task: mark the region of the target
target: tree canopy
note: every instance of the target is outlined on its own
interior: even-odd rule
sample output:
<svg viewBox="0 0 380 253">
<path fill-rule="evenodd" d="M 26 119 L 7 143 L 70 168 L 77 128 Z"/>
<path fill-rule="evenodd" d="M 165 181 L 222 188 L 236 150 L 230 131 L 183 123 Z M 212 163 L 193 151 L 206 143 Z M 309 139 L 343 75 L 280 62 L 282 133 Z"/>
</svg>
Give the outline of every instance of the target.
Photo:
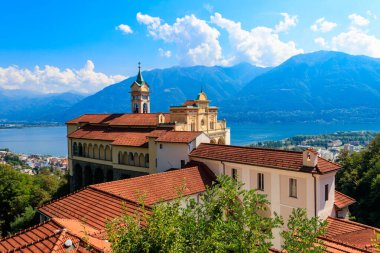
<svg viewBox="0 0 380 253">
<path fill-rule="evenodd" d="M 9 165 L 0 165 L 0 234 L 4 236 L 11 232 L 16 232 L 21 229 L 29 226 L 33 223 L 33 219 L 35 212 L 35 208 L 49 201 L 53 198 L 58 197 L 67 192 L 67 180 L 64 175 L 56 174 L 46 170 L 37 175 L 30 175 L 21 173 L 13 168 Z"/>
<path fill-rule="evenodd" d="M 338 190 L 356 199 L 357 203 L 351 207 L 351 213 L 357 221 L 380 228 L 380 145 L 380 134 L 378 134 L 372 141 L 366 149 L 358 153 L 341 152 L 340 161 L 342 168 L 337 174 L 336 179 L 336 186 Z"/>
<path fill-rule="evenodd" d="M 272 245 L 271 240 L 274 236 L 272 232 L 274 228 L 280 228 L 282 224 L 282 218 L 275 214 L 271 216 L 268 208 L 269 204 L 265 195 L 259 194 L 254 190 L 245 190 L 242 184 L 227 176 L 221 176 L 213 186 L 208 188 L 200 197 L 198 201 L 190 197 L 181 197 L 181 190 L 177 199 L 167 202 L 163 202 L 151 207 L 146 207 L 142 199 L 140 210 L 132 215 L 128 214 L 114 220 L 107 225 L 108 238 L 111 243 L 113 252 L 267 252 Z M 300 237 L 306 232 L 312 245 L 318 235 L 312 231 L 319 231 L 322 224 L 306 218 L 306 212 L 301 212 L 291 220 L 298 221 L 302 218 L 301 222 L 295 222 L 293 228 L 299 226 L 314 227 L 310 232 L 304 229 L 298 229 Z M 297 246 L 310 246 L 310 242 L 306 244 L 302 241 Z M 293 238 L 290 233 L 288 238 Z M 317 250 L 312 252 L 321 252 Z"/>
</svg>

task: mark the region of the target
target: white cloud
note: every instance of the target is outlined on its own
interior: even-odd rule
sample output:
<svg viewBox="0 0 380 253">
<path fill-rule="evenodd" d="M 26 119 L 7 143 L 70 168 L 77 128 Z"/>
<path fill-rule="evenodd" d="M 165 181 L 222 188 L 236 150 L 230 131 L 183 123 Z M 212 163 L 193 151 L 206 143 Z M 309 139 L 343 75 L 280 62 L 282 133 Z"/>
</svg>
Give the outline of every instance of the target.
<svg viewBox="0 0 380 253">
<path fill-rule="evenodd" d="M 277 33 L 286 31 L 290 28 L 297 25 L 298 21 L 298 17 L 296 16 L 291 16 L 287 13 L 281 13 L 281 14 L 284 18 L 284 20 L 280 21 L 275 27 L 275 32 Z"/>
<path fill-rule="evenodd" d="M 326 41 L 323 37 L 318 37 L 314 39 L 314 42 L 320 46 L 324 48 L 327 48 L 328 47 L 328 43 Z"/>
<path fill-rule="evenodd" d="M 361 26 L 367 26 L 370 22 L 370 21 L 362 16 L 359 15 L 355 13 L 351 14 L 347 17 L 351 20 L 352 25 Z"/>
<path fill-rule="evenodd" d="M 332 46 L 331 46 L 333 50 L 343 51 L 351 54 L 358 55 L 365 55 L 373 57 L 380 57 L 380 39 L 372 35 L 369 35 L 367 32 L 360 29 L 350 28 L 347 32 L 343 32 L 332 38 Z"/>
<path fill-rule="evenodd" d="M 120 30 L 121 31 L 125 34 L 129 34 L 133 33 L 133 31 L 129 25 L 124 24 L 120 24 L 120 25 L 116 27 L 116 30 Z"/>
<path fill-rule="evenodd" d="M 165 50 L 161 48 L 159 48 L 158 51 L 160 56 L 163 57 L 170 58 L 172 54 L 170 50 Z"/>
<path fill-rule="evenodd" d="M 316 32 L 320 31 L 321 32 L 328 32 L 334 29 L 337 25 L 336 23 L 328 21 L 323 17 L 315 21 L 315 23 L 310 27 L 312 31 Z"/>
<path fill-rule="evenodd" d="M 275 66 L 281 63 L 290 57 L 297 54 L 303 53 L 303 49 L 297 49 L 294 41 L 285 42 L 281 41 L 278 34 L 276 32 L 286 29 L 291 26 L 292 22 L 287 21 L 287 17 L 284 15 L 284 20 L 277 25 L 275 29 L 264 27 L 256 27 L 249 31 L 242 29 L 240 22 L 236 22 L 222 17 L 221 13 L 216 13 L 211 18 L 211 22 L 226 30 L 228 33 L 230 42 L 240 60 L 247 60 L 259 66 Z"/>
<path fill-rule="evenodd" d="M 172 43 L 176 45 L 178 49 L 178 56 L 181 64 L 186 65 L 207 65 L 226 64 L 226 62 L 223 58 L 222 53 L 222 49 L 218 40 L 220 34 L 218 30 L 210 26 L 203 20 L 199 19 L 194 15 L 187 15 L 181 18 L 177 18 L 175 22 L 171 25 L 163 22 L 159 17 L 153 17 L 145 14 L 137 13 L 136 17 L 138 22 L 147 26 L 149 35 L 158 40 L 162 40 L 167 43 Z"/>
<path fill-rule="evenodd" d="M 103 73 L 94 71 L 95 67 L 92 61 L 88 60 L 84 66 L 80 70 L 72 69 L 66 69 L 62 70 L 57 67 L 46 65 L 42 68 L 35 66 L 34 69 L 23 69 L 17 66 L 0 67 L 0 88 L 5 89 L 22 89 L 42 92 L 47 93 L 59 93 L 69 91 L 75 91 L 85 93 L 90 93 L 98 91 L 108 85 L 119 82 L 125 79 L 127 77 L 121 75 L 109 76 Z"/>
</svg>

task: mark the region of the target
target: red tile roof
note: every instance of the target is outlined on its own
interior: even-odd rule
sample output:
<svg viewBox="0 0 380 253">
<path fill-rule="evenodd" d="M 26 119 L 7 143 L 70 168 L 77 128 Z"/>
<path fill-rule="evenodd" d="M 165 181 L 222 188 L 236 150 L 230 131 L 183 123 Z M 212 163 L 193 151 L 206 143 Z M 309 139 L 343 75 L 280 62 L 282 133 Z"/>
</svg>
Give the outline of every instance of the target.
<svg viewBox="0 0 380 253">
<path fill-rule="evenodd" d="M 113 194 L 108 193 L 104 191 L 100 191 L 92 187 L 88 187 L 62 198 L 58 199 L 43 206 L 38 209 L 41 212 L 50 217 L 70 219 L 76 219 L 82 221 L 86 224 L 100 231 L 104 230 L 106 224 L 113 218 L 122 216 L 126 212 L 131 214 L 139 210 L 139 206 L 137 204 L 130 202 L 126 199 L 121 198 Z"/>
<path fill-rule="evenodd" d="M 157 142 L 161 142 L 180 143 L 190 143 L 200 135 L 204 132 L 198 132 L 180 131 L 169 131 L 167 132 L 156 139 Z"/>
<path fill-rule="evenodd" d="M 42 223 L 0 240 L 0 252 L 34 252 L 32 253 L 52 252 L 56 253 L 61 252 L 68 252 L 72 253 L 77 252 L 90 252 L 87 248 L 91 246 L 91 252 L 111 252 L 110 243 L 104 240 L 92 236 L 98 232 L 98 231 L 76 220 L 68 219 L 60 219 L 54 218 L 46 222 Z M 71 240 L 74 246 L 68 249 L 64 245 L 67 240 Z M 86 236 L 86 240 L 82 239 Z"/>
<path fill-rule="evenodd" d="M 373 240 L 375 237 L 375 232 L 380 233 L 380 229 L 344 219 L 341 219 L 329 217 L 327 220 L 328 224 L 326 233 L 323 237 L 341 244 L 350 246 L 355 247 L 359 249 L 366 250 L 372 250 L 374 246 Z"/>
<path fill-rule="evenodd" d="M 290 151 L 274 149 L 245 147 L 213 144 L 200 144 L 197 149 L 193 150 L 190 154 L 190 157 L 195 158 L 200 158 L 244 164 L 289 170 L 297 171 L 310 172 L 310 169 L 303 167 L 303 153 L 298 151 Z M 321 173 L 326 173 L 337 170 L 341 167 L 320 157 L 318 159 L 318 163 L 314 171 Z"/>
<path fill-rule="evenodd" d="M 213 180 L 215 180 L 215 176 L 208 168 L 196 166 L 192 167 L 144 176 L 104 183 L 90 186 L 92 188 L 112 194 L 131 201 L 138 202 L 141 196 L 145 197 L 144 201 L 146 205 L 151 205 L 161 201 L 165 201 L 173 199 L 178 196 L 178 191 L 185 186 L 183 194 L 186 195 L 190 195 L 206 191 L 205 190 L 207 185 L 211 185 Z"/>
<path fill-rule="evenodd" d="M 340 192 L 336 191 L 335 192 L 335 200 L 334 204 L 336 208 L 341 209 L 352 204 L 356 203 L 356 200 Z"/>
<path fill-rule="evenodd" d="M 52 218 L 69 219 L 74 219 L 80 221 L 98 231 L 95 238 L 106 238 L 105 228 L 106 224 L 111 220 L 124 214 L 134 214 L 140 211 L 139 199 L 143 193 L 145 197 L 145 204 L 149 206 L 163 200 L 167 201 L 176 198 L 181 187 L 184 187 L 183 195 L 191 195 L 205 191 L 207 185 L 211 185 L 212 181 L 215 180 L 215 176 L 203 163 L 198 166 L 192 167 L 144 176 L 88 186 L 88 187 L 42 206 L 38 210 L 45 215 Z"/>
<path fill-rule="evenodd" d="M 187 100 L 180 106 L 194 106 L 195 105 L 195 101 L 193 100 Z"/>
<path fill-rule="evenodd" d="M 67 135 L 69 138 L 84 139 L 90 139 L 110 141 L 112 145 L 135 146 L 139 147 L 144 146 L 148 144 L 148 140 L 147 136 L 155 136 L 159 137 L 169 131 L 164 129 L 160 130 L 155 130 L 151 131 L 138 129 L 126 129 L 112 128 L 104 126 L 95 126 L 87 125 Z"/>
<path fill-rule="evenodd" d="M 113 126 L 157 126 L 159 121 L 159 116 L 161 113 L 134 114 L 133 114 L 132 113 L 128 114 L 85 114 L 74 119 L 66 122 L 66 124 L 88 123 L 93 124 L 103 124 Z M 164 112 L 165 119 L 165 123 L 170 123 L 170 114 Z"/>
</svg>

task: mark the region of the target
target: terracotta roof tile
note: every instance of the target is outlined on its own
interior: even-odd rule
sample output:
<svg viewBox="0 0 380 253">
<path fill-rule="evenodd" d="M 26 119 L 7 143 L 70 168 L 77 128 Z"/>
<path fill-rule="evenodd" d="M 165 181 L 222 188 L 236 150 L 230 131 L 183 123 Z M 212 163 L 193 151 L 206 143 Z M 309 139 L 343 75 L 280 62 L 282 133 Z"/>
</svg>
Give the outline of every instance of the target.
<svg viewBox="0 0 380 253">
<path fill-rule="evenodd" d="M 152 130 L 152 131 L 140 129 L 123 129 L 113 128 L 101 126 L 95 126 L 87 125 L 67 135 L 69 138 L 84 139 L 90 139 L 110 141 L 112 145 L 137 146 L 137 147 L 144 146 L 148 144 L 148 140 L 147 136 L 153 135 L 158 137 L 166 133 L 169 130 Z"/>
<path fill-rule="evenodd" d="M 190 195 L 205 191 L 207 185 L 211 185 L 212 181 L 215 180 L 215 175 L 207 168 L 201 168 L 198 166 L 176 170 L 127 179 L 104 183 L 90 186 L 92 188 L 113 194 L 130 201 L 138 202 L 140 197 L 144 196 L 145 205 L 151 205 L 161 201 L 165 201 L 176 198 L 178 196 L 178 192 L 181 187 L 185 186 L 184 195 Z"/>
<path fill-rule="evenodd" d="M 180 143 L 188 143 L 192 141 L 200 135 L 202 134 L 202 132 L 198 132 L 180 131 L 169 131 L 157 138 L 156 140 L 157 142 L 161 142 Z"/>
<path fill-rule="evenodd" d="M 310 169 L 304 168 L 303 165 L 303 157 L 302 152 L 296 151 L 290 151 L 274 149 L 260 148 L 256 148 L 237 146 L 210 144 L 200 144 L 197 149 L 193 150 L 190 154 L 191 157 L 196 158 L 202 158 L 221 161 L 260 166 L 275 168 L 298 171 L 310 172 Z M 325 173 L 336 170 L 340 168 L 337 164 L 332 163 L 320 157 L 318 159 L 317 171 L 320 173 Z"/>
<path fill-rule="evenodd" d="M 76 219 L 98 230 L 104 230 L 106 223 L 113 218 L 121 216 L 126 212 L 129 213 L 133 213 L 139 209 L 137 205 L 119 197 L 109 193 L 97 190 L 97 189 L 88 187 L 47 204 L 37 209 L 41 212 L 50 217 L 70 219 Z"/>
<path fill-rule="evenodd" d="M 344 245 L 348 245 L 354 247 L 365 250 L 369 250 L 373 249 L 373 240 L 375 237 L 375 232 L 380 233 L 380 229 L 369 226 L 359 223 L 351 221 L 345 219 L 341 219 L 329 217 L 327 220 L 328 224 L 326 233 L 323 237 L 337 242 Z"/>
<path fill-rule="evenodd" d="M 54 218 L 46 222 L 42 223 L 0 240 L 0 252 L 32 252 L 37 253 L 48 252 L 61 253 L 68 252 L 72 253 L 77 252 L 90 252 L 86 249 L 87 245 L 91 247 L 93 252 L 111 252 L 110 244 L 104 240 L 92 237 L 92 234 L 98 231 L 85 225 L 77 220 L 65 219 L 58 219 Z M 71 240 L 73 244 L 72 248 L 68 250 L 64 245 L 67 240 Z M 86 242 L 82 239 L 86 237 Z"/>
<path fill-rule="evenodd" d="M 336 208 L 341 209 L 352 204 L 356 203 L 356 200 L 340 192 L 336 191 L 335 192 L 335 199 L 334 206 L 335 204 Z"/>
<path fill-rule="evenodd" d="M 195 105 L 195 101 L 193 100 L 187 100 L 180 106 L 194 106 Z"/>
<path fill-rule="evenodd" d="M 123 114 L 85 114 L 66 122 L 66 124 L 86 123 L 97 124 L 105 124 L 107 123 L 111 120 L 115 118 L 119 117 Z"/>
</svg>

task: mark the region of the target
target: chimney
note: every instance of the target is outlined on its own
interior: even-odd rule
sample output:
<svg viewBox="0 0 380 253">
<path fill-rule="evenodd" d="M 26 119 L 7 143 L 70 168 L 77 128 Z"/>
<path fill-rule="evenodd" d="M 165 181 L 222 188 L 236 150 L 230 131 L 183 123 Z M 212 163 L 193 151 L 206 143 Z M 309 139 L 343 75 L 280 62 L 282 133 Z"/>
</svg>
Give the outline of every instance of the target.
<svg viewBox="0 0 380 253">
<path fill-rule="evenodd" d="M 308 148 L 304 151 L 303 152 L 303 166 L 308 167 L 316 167 L 316 166 L 318 163 L 318 152 L 312 148 Z"/>
</svg>

